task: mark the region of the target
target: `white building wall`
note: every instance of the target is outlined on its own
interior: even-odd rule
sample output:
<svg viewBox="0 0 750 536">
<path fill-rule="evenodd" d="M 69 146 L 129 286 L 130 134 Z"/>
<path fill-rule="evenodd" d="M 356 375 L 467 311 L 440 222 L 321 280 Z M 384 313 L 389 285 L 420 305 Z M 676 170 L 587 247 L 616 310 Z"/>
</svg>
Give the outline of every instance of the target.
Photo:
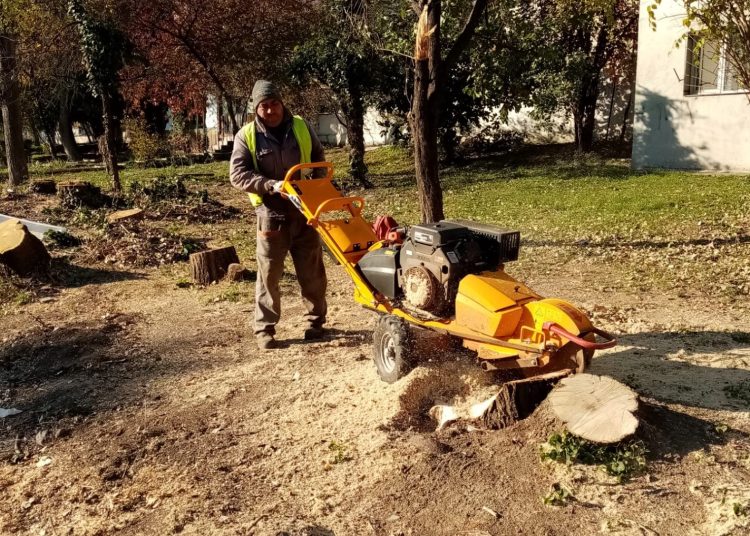
<svg viewBox="0 0 750 536">
<path fill-rule="evenodd" d="M 650 28 L 646 7 L 653 2 L 646 0 L 641 2 L 639 28 L 633 150 L 633 168 L 654 167 L 741 171 L 750 170 L 750 103 L 745 93 L 704 95 L 684 95 L 684 82 L 687 47 L 685 40 L 676 48 L 675 44 L 683 33 L 684 7 L 676 0 L 664 0 L 656 11 L 656 32 Z"/>
<path fill-rule="evenodd" d="M 347 136 L 345 127 L 339 121 L 335 114 L 320 114 L 318 117 L 318 128 L 317 133 L 322 142 L 333 145 L 342 146 L 347 143 Z M 384 128 L 377 122 L 382 118 L 375 109 L 370 108 L 366 111 L 364 119 L 364 139 L 366 146 L 383 145 L 391 142 L 385 134 Z"/>
</svg>

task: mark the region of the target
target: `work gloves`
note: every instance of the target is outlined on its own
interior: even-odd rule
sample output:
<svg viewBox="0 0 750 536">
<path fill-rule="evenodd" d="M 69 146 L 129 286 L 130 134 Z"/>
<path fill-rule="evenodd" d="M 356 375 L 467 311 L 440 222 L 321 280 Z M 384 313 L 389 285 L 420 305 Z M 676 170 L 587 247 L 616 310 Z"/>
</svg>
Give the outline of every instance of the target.
<svg viewBox="0 0 750 536">
<path fill-rule="evenodd" d="M 270 193 L 279 194 L 289 200 L 298 210 L 302 210 L 300 201 L 298 195 L 292 195 L 282 191 L 284 181 L 273 181 L 271 186 Z"/>
<path fill-rule="evenodd" d="M 274 193 L 278 194 L 282 192 L 283 181 L 273 181 L 272 185 L 271 186 L 270 193 Z"/>
</svg>

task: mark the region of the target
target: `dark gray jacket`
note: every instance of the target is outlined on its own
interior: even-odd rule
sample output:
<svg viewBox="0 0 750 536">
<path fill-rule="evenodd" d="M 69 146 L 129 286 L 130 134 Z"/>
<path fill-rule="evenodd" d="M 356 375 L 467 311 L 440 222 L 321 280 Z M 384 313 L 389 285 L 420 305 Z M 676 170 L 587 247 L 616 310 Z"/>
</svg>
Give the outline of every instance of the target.
<svg viewBox="0 0 750 536">
<path fill-rule="evenodd" d="M 286 220 L 290 215 L 298 212 L 294 206 L 280 195 L 270 193 L 274 182 L 284 179 L 287 170 L 300 162 L 300 150 L 291 128 L 292 116 L 286 109 L 283 124 L 286 128 L 280 141 L 268 130 L 256 116 L 255 122 L 256 130 L 256 154 L 259 172 L 255 171 L 251 154 L 246 142 L 245 129 L 240 129 L 235 138 L 230 164 L 230 181 L 233 186 L 247 193 L 255 193 L 263 196 L 264 204 L 256 208 L 257 216 Z M 311 162 L 325 161 L 324 150 L 314 130 L 307 124 L 312 140 Z M 316 169 L 314 176 L 322 176 L 326 172 Z"/>
</svg>

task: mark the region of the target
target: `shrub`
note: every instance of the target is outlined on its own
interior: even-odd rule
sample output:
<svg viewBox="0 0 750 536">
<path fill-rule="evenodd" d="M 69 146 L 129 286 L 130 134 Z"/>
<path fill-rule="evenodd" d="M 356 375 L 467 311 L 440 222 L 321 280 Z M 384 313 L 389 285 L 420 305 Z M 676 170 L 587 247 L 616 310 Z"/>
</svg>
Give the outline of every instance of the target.
<svg viewBox="0 0 750 536">
<path fill-rule="evenodd" d="M 144 119 L 140 118 L 129 117 L 124 121 L 123 126 L 127 133 L 128 139 L 128 145 L 135 160 L 146 162 L 151 162 L 165 153 L 166 147 L 164 139 L 156 134 L 149 132 Z"/>
</svg>

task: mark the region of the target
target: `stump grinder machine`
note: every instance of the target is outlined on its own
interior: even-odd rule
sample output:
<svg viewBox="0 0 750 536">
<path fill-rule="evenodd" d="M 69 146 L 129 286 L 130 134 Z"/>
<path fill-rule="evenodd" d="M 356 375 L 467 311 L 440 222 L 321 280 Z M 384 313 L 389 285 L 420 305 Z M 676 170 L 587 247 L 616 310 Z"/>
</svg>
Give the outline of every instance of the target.
<svg viewBox="0 0 750 536">
<path fill-rule="evenodd" d="M 474 351 L 482 368 L 487 371 L 518 369 L 528 378 L 560 371 L 583 372 L 588 366 L 595 350 L 609 348 L 617 343 L 613 336 L 595 327 L 581 310 L 563 300 L 543 297 L 504 272 L 504 264 L 518 259 L 521 234 L 491 225 L 460 220 L 448 220 L 390 230 L 385 240 L 379 240 L 371 224 L 361 216 L 366 201 L 359 196 L 345 197 L 333 181 L 333 165 L 327 162 L 296 165 L 288 171 L 281 190 L 307 218 L 309 224 L 317 230 L 327 248 L 352 279 L 355 285 L 354 300 L 381 315 L 374 333 L 374 361 L 381 380 L 391 383 L 406 375 L 418 362 L 413 343 L 418 330 L 429 330 L 444 335 L 447 343 Z M 324 178 L 299 179 L 313 168 L 325 168 L 328 174 Z"/>
</svg>

